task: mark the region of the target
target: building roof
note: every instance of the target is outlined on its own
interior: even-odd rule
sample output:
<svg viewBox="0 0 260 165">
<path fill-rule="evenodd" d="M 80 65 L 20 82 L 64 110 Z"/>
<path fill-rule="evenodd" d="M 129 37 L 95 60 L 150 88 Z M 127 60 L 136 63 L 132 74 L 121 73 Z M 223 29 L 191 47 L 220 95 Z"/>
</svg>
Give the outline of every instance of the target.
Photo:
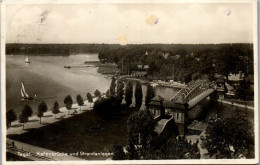
<svg viewBox="0 0 260 165">
<path fill-rule="evenodd" d="M 154 131 L 158 133 L 159 134 L 162 132 L 165 126 L 169 120 L 173 120 L 171 119 L 160 119 L 162 120 L 158 121 L 157 126 L 156 126 Z"/>
<path fill-rule="evenodd" d="M 161 106 L 163 101 L 164 101 L 164 98 L 159 95 L 155 95 L 157 96 L 153 97 L 149 103 L 149 106 Z"/>
<path fill-rule="evenodd" d="M 166 108 L 173 108 L 175 105 L 176 104 L 172 101 L 164 100 L 163 103 L 163 107 Z"/>
<path fill-rule="evenodd" d="M 161 101 L 164 101 L 164 98 L 159 95 L 157 95 L 150 100 L 152 101 L 159 101 L 157 102 Z"/>
<path fill-rule="evenodd" d="M 217 83 L 221 83 L 225 82 L 225 80 L 223 76 L 220 76 L 216 81 Z"/>
</svg>

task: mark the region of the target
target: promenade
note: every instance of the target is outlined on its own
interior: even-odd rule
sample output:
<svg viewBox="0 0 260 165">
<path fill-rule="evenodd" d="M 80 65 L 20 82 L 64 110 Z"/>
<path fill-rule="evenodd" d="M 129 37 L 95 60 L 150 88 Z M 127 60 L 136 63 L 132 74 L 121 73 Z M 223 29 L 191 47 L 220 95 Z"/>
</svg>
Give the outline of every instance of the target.
<svg viewBox="0 0 260 165">
<path fill-rule="evenodd" d="M 43 148 L 25 143 L 13 140 L 7 138 L 7 148 L 6 146 L 7 152 L 32 160 L 37 161 L 80 161 L 85 160 L 71 155 L 69 154 L 71 153 L 62 153 Z"/>
<path fill-rule="evenodd" d="M 219 99 L 218 98 L 218 102 L 231 105 L 234 106 L 235 106 L 248 109 L 250 110 L 254 110 L 254 108 L 255 107 L 242 104 L 236 103 L 230 101 Z"/>
<path fill-rule="evenodd" d="M 7 135 L 19 134 L 18 135 L 25 133 L 31 129 L 35 129 L 54 123 L 67 118 L 73 117 L 74 115 L 78 115 L 86 111 L 92 110 L 93 105 L 94 107 L 94 101 L 96 100 L 94 97 L 93 102 L 90 107 L 90 103 L 88 101 L 84 101 L 84 105 L 80 107 L 79 108 L 78 104 L 73 104 L 71 110 L 67 110 L 65 107 L 61 107 L 60 109 L 60 113 L 56 114 L 56 119 L 55 116 L 50 109 L 49 111 L 48 111 L 44 113 L 44 115 L 41 120 L 41 122 L 41 124 L 39 120 L 40 120 L 36 115 L 28 118 L 30 119 L 28 121 L 24 126 L 24 130 L 23 128 L 23 124 L 21 123 L 17 120 L 13 122 L 11 127 L 7 129 Z M 74 110 L 78 112 L 74 114 Z"/>
<path fill-rule="evenodd" d="M 29 117 L 29 120 L 25 125 L 23 130 L 23 124 L 21 123 L 17 120 L 13 122 L 11 127 L 7 129 L 7 135 L 22 134 L 30 130 L 31 129 L 35 129 L 66 119 L 83 113 L 83 112 L 92 110 L 94 103 L 89 103 L 88 101 L 84 101 L 84 105 L 80 107 L 79 108 L 78 104 L 73 104 L 71 110 L 67 110 L 64 106 L 59 109 L 60 113 L 56 114 L 56 119 L 55 116 L 51 110 L 47 111 L 42 118 L 41 123 L 39 121 L 39 117 L 35 116 Z M 60 161 L 64 160 L 71 161 L 77 161 L 84 160 L 69 154 L 71 153 L 61 153 L 47 149 L 17 141 L 7 138 L 6 141 L 6 151 L 15 155 L 26 158 L 31 160 L 40 161 L 51 161 L 49 160 Z M 97 100 L 94 97 L 93 101 Z"/>
</svg>

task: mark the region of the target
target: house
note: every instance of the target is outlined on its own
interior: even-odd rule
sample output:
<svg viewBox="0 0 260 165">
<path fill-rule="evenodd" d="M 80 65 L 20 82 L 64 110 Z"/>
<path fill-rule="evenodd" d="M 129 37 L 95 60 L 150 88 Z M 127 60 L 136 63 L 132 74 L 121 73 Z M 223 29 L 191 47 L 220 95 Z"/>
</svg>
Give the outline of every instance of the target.
<svg viewBox="0 0 260 165">
<path fill-rule="evenodd" d="M 147 75 L 147 71 L 132 71 L 130 76 L 133 77 L 143 77 Z"/>
<path fill-rule="evenodd" d="M 169 55 L 169 53 L 166 53 L 162 54 L 165 59 L 167 59 Z"/>
<path fill-rule="evenodd" d="M 180 57 L 180 55 L 178 54 L 174 56 L 176 57 L 174 58 L 179 59 Z"/>
<path fill-rule="evenodd" d="M 228 80 L 233 81 L 242 81 L 244 79 L 245 75 L 242 71 L 238 71 L 240 72 L 237 74 L 229 74 L 228 76 Z"/>
<path fill-rule="evenodd" d="M 149 69 L 149 65 L 143 64 L 137 64 L 137 68 L 140 70 L 145 70 Z"/>
<path fill-rule="evenodd" d="M 143 69 L 146 69 L 144 70 L 149 69 L 149 65 L 143 65 Z"/>
<path fill-rule="evenodd" d="M 225 78 L 222 76 L 220 76 L 216 81 L 217 87 L 216 88 L 218 97 L 221 99 L 225 99 L 224 98 L 226 92 L 226 88 L 227 90 L 225 83 Z"/>
</svg>

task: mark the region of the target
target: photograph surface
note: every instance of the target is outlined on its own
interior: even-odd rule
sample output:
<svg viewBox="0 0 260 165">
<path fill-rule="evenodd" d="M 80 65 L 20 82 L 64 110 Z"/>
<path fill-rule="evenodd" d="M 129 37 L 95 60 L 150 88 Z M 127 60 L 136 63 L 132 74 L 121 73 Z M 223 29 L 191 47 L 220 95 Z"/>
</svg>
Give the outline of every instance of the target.
<svg viewBox="0 0 260 165">
<path fill-rule="evenodd" d="M 256 1 L 224 1 L 220 3 L 213 1 L 161 1 L 125 2 L 97 0 L 79 3 L 66 1 L 57 3 L 53 1 L 41 3 L 32 2 L 5 1 L 1 3 L 2 43 L 1 65 L 2 145 L 3 164 L 19 163 L 24 164 L 51 163 L 56 164 L 105 163 L 208 163 L 258 163 L 258 80 L 257 63 Z"/>
</svg>

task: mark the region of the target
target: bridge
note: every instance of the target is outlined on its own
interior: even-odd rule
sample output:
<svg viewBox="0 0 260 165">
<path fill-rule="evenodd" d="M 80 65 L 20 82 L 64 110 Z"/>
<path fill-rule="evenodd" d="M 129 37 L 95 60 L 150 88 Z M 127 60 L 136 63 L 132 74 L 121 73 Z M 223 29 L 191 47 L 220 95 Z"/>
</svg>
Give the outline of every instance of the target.
<svg viewBox="0 0 260 165">
<path fill-rule="evenodd" d="M 175 104 L 188 104 L 188 109 L 192 109 L 195 106 L 200 102 L 212 94 L 215 90 L 215 84 L 210 82 L 204 81 L 198 81 L 200 82 L 193 83 L 183 88 L 173 96 L 170 100 L 171 101 L 175 102 Z"/>
</svg>

